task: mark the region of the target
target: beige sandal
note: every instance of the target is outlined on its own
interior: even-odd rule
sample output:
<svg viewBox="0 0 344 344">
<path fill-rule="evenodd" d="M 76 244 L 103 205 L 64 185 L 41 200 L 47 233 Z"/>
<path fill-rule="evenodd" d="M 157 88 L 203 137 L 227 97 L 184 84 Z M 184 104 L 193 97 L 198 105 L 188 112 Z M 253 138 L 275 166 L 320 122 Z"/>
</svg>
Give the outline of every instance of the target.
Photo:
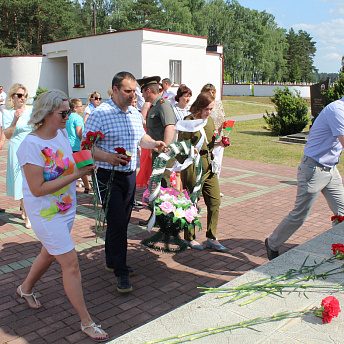
<svg viewBox="0 0 344 344">
<path fill-rule="evenodd" d="M 101 325 L 97 325 L 94 323 L 85 326 L 81 324 L 81 331 L 83 332 L 95 341 L 100 342 L 106 341 L 109 339 L 109 335 L 103 330 L 101 329 Z M 87 333 L 85 330 L 89 328 L 91 328 L 95 331 L 96 335 L 98 333 L 103 336 L 101 337 L 94 337 Z"/>
<path fill-rule="evenodd" d="M 28 217 L 25 217 L 25 227 L 28 229 L 32 229 L 31 223 Z"/>
<path fill-rule="evenodd" d="M 42 306 L 33 293 L 32 291 L 30 294 L 27 294 L 22 291 L 22 285 L 20 285 L 19 288 L 20 295 L 17 290 L 17 294 L 21 297 L 25 299 L 30 307 L 30 308 L 37 309 L 41 308 Z M 29 296 L 33 297 L 34 301 L 35 301 L 36 307 L 32 307 L 29 302 L 25 297 L 31 297 Z"/>
</svg>

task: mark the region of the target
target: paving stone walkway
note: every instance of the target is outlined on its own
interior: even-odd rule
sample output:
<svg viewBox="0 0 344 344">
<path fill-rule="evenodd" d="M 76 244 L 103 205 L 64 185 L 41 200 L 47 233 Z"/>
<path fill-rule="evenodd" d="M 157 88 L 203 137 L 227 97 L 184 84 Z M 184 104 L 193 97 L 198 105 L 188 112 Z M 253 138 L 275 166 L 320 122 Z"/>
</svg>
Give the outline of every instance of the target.
<svg viewBox="0 0 344 344">
<path fill-rule="evenodd" d="M 104 271 L 104 241 L 95 237 L 91 195 L 86 195 L 78 188 L 78 203 L 77 214 L 72 233 L 75 245 L 78 252 L 84 293 L 88 308 L 95 321 L 99 321 L 113 339 L 130 331 L 200 296 L 196 286 L 217 287 L 266 262 L 264 240 L 293 206 L 296 193 L 296 168 L 225 158 L 220 183 L 223 194 L 218 229 L 218 239 L 229 249 L 225 252 L 188 250 L 182 254 L 170 255 L 152 251 L 141 245 L 139 241 L 151 235 L 138 225 L 139 220 L 148 218 L 149 212 L 145 209 L 133 212 L 129 228 L 128 249 L 128 263 L 137 273 L 131 280 L 134 289 L 132 293 L 125 295 L 117 294 L 115 275 Z M 79 319 L 64 293 L 59 265 L 55 262 L 35 287 L 35 292 L 44 306 L 39 310 L 28 309 L 27 304 L 15 295 L 16 289 L 26 275 L 41 246 L 32 230 L 26 229 L 20 216 L 19 203 L 6 195 L 6 149 L 0 151 L 0 206 L 7 211 L 0 214 L 0 238 L 1 244 L 0 267 L 0 288 L 1 292 L 0 315 L 0 343 L 18 344 L 25 343 L 94 343 L 79 331 Z M 331 213 L 324 198 L 320 196 L 305 224 L 282 249 L 282 252 L 307 241 L 329 227 Z M 199 242 L 205 242 L 205 230 L 197 234 Z M 206 223 L 205 208 L 202 201 L 202 225 Z M 138 188 L 137 199 L 144 191 Z"/>
</svg>

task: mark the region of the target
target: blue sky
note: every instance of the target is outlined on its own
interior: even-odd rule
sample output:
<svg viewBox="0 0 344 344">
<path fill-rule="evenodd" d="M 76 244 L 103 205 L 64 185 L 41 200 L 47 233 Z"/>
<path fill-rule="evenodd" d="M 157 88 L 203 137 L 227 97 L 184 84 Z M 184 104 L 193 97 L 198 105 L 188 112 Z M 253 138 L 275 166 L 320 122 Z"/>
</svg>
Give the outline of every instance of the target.
<svg viewBox="0 0 344 344">
<path fill-rule="evenodd" d="M 303 30 L 309 33 L 316 45 L 317 50 L 314 59 L 314 66 L 319 69 L 319 72 L 338 72 L 341 66 L 341 59 L 344 54 L 344 0 L 237 0 L 242 6 L 261 11 L 265 11 L 273 15 L 278 26 L 289 30 L 292 26 L 295 31 Z"/>
</svg>

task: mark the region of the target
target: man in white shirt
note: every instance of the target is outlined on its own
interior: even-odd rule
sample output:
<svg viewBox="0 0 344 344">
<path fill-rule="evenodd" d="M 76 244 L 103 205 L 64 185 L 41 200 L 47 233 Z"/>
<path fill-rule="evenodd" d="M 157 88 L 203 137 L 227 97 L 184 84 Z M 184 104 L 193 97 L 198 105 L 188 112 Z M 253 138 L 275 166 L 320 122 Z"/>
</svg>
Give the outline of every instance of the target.
<svg viewBox="0 0 344 344">
<path fill-rule="evenodd" d="M 304 149 L 304 155 L 298 168 L 297 181 L 298 186 L 297 191 L 297 195 L 294 208 L 282 221 L 270 236 L 265 241 L 268 259 L 271 260 L 279 256 L 279 249 L 302 225 L 306 220 L 311 209 L 319 194 L 322 193 L 326 199 L 328 204 L 334 215 L 344 216 L 344 189 L 342 179 L 336 167 L 344 147 L 344 96 L 342 99 L 332 102 L 323 109 L 314 122 L 310 131 L 308 140 Z"/>
<path fill-rule="evenodd" d="M 173 107 L 175 104 L 175 98 L 176 94 L 173 89 L 172 91 L 171 85 L 172 85 L 170 78 L 166 78 L 162 80 L 162 86 L 164 91 L 162 97 L 163 98 L 169 101 Z"/>
</svg>

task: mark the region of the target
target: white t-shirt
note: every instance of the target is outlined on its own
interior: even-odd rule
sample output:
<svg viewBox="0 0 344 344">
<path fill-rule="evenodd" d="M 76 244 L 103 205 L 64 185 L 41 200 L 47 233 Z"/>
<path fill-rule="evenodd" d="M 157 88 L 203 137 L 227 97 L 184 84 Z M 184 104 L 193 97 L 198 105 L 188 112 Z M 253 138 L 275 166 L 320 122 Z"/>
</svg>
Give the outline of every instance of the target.
<svg viewBox="0 0 344 344">
<path fill-rule="evenodd" d="M 170 102 L 172 106 L 174 106 L 176 102 L 175 103 L 175 98 L 176 94 L 172 88 L 170 87 L 168 90 L 163 92 L 162 98 L 166 99 Z"/>
<path fill-rule="evenodd" d="M 23 168 L 27 163 L 43 167 L 44 180 L 48 181 L 63 177 L 73 173 L 75 168 L 75 163 L 72 154 L 72 150 L 68 138 L 67 132 L 58 130 L 57 136 L 50 140 L 44 140 L 32 134 L 27 135 L 17 151 L 18 160 L 22 171 L 23 179 L 23 193 L 25 208 L 32 225 L 33 230 L 39 239 L 50 254 L 55 255 L 66 253 L 72 250 L 74 246 L 70 233 L 74 221 L 76 210 L 76 185 L 74 181 L 63 188 L 51 194 L 36 197 L 31 193 Z"/>
</svg>

